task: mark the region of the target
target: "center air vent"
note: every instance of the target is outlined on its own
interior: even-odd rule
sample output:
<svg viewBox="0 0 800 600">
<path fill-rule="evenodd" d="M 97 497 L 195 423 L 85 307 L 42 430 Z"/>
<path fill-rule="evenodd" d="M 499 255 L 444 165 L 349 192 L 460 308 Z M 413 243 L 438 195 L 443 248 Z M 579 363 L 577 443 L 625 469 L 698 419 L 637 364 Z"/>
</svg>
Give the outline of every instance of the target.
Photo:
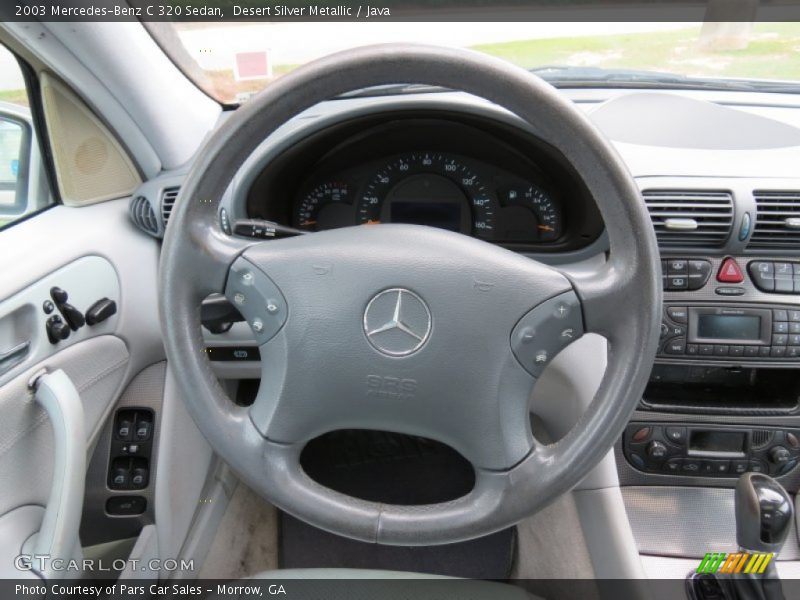
<svg viewBox="0 0 800 600">
<path fill-rule="evenodd" d="M 164 188 L 161 199 L 161 207 L 162 219 L 164 224 L 164 228 L 166 228 L 168 221 L 170 215 L 179 192 L 180 187 L 173 187 L 169 188 Z"/>
<path fill-rule="evenodd" d="M 753 191 L 756 203 L 756 224 L 748 248 L 759 248 L 800 249 L 800 191 Z"/>
<path fill-rule="evenodd" d="M 734 210 L 731 192 L 724 191 L 660 190 L 644 190 L 643 196 L 648 208 L 655 231 L 659 246 L 663 248 L 679 247 L 684 248 L 718 248 L 723 246 L 729 237 L 732 227 Z"/>
</svg>

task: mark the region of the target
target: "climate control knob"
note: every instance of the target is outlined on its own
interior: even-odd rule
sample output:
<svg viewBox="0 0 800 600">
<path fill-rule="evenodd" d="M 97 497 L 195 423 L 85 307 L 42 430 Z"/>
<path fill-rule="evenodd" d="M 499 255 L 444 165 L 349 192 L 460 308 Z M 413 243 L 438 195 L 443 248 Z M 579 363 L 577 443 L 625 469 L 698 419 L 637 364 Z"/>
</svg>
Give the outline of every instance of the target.
<svg viewBox="0 0 800 600">
<path fill-rule="evenodd" d="M 771 449 L 769 454 L 771 462 L 777 465 L 784 465 L 790 461 L 791 457 L 790 452 L 786 448 L 782 446 L 776 446 Z"/>
<path fill-rule="evenodd" d="M 650 458 L 657 459 L 661 459 L 665 458 L 668 450 L 665 444 L 661 442 L 657 441 L 652 441 L 647 447 L 647 454 Z"/>
</svg>

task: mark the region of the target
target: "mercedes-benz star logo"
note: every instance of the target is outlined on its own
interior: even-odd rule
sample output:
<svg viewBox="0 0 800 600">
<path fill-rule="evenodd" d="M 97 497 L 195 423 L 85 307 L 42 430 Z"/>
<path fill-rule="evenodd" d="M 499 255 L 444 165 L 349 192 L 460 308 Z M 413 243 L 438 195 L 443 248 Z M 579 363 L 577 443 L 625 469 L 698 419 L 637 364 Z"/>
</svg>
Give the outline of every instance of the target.
<svg viewBox="0 0 800 600">
<path fill-rule="evenodd" d="M 371 345 L 379 351 L 390 356 L 407 356 L 419 350 L 428 339 L 431 329 L 431 314 L 425 302 L 415 293 L 403 288 L 393 288 L 382 291 L 371 299 L 365 310 L 363 322 L 364 330 Z"/>
</svg>

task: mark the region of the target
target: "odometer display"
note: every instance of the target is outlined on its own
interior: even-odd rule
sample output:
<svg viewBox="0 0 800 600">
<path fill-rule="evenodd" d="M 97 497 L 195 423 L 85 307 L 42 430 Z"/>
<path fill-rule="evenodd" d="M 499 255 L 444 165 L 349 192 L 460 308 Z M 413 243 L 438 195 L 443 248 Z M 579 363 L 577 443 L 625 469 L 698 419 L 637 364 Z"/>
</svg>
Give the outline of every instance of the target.
<svg viewBox="0 0 800 600">
<path fill-rule="evenodd" d="M 489 239 L 493 237 L 496 201 L 483 181 L 461 158 L 449 154 L 430 152 L 418 152 L 401 155 L 388 160 L 375 174 L 368 183 L 357 204 L 356 214 L 359 224 L 371 224 L 397 222 L 428 225 Z"/>
</svg>

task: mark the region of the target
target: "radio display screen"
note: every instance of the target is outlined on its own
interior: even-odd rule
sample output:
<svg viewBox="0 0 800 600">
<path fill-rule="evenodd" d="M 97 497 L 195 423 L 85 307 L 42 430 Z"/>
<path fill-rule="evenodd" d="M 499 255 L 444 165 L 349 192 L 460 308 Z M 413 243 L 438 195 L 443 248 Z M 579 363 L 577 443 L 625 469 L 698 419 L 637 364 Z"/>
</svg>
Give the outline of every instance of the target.
<svg viewBox="0 0 800 600">
<path fill-rule="evenodd" d="M 728 315 L 698 314 L 697 332 L 698 338 L 709 339 L 734 340 L 759 340 L 761 330 L 761 317 L 748 315 Z"/>
</svg>

